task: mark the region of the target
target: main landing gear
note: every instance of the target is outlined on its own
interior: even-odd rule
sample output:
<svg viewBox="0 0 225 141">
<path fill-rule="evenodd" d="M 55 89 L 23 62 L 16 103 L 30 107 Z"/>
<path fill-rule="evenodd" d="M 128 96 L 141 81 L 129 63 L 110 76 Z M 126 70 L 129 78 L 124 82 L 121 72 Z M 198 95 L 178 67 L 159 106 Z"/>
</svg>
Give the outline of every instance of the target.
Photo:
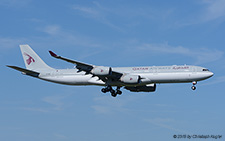
<svg viewBox="0 0 225 141">
<path fill-rule="evenodd" d="M 119 94 L 120 96 L 122 94 L 122 90 L 121 92 L 119 85 L 116 89 L 115 91 L 111 86 L 106 86 L 106 87 L 101 89 L 101 90 L 103 93 L 110 92 L 113 97 L 115 97 Z"/>
<path fill-rule="evenodd" d="M 196 86 L 195 86 L 197 83 L 197 81 L 193 81 L 192 84 L 194 85 L 190 88 L 193 90 L 196 90 Z"/>
</svg>

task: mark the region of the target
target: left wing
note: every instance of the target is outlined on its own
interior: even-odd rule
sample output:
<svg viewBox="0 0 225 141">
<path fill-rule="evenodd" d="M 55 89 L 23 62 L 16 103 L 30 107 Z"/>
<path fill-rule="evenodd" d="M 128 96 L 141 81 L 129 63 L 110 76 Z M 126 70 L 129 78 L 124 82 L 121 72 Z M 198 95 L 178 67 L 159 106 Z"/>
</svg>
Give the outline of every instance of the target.
<svg viewBox="0 0 225 141">
<path fill-rule="evenodd" d="M 112 68 L 110 67 L 101 66 L 97 66 L 89 64 L 84 63 L 77 61 L 69 59 L 56 55 L 54 52 L 50 51 L 48 52 L 50 53 L 52 57 L 66 61 L 73 64 L 76 64 L 76 68 L 80 71 L 83 71 L 87 73 L 85 74 L 92 74 L 94 76 L 98 76 L 99 78 L 100 79 L 105 82 L 108 80 L 117 81 L 120 79 L 123 74 L 123 73 L 112 71 Z"/>
</svg>

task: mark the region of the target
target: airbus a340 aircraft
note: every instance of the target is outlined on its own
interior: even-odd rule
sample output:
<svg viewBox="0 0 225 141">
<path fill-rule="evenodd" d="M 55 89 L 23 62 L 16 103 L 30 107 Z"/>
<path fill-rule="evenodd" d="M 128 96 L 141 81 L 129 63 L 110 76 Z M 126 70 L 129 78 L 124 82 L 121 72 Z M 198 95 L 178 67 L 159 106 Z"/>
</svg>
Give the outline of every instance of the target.
<svg viewBox="0 0 225 141">
<path fill-rule="evenodd" d="M 122 91 L 119 89 L 122 87 L 133 92 L 154 92 L 156 89 L 156 83 L 187 83 L 189 82 L 193 84 L 191 88 L 194 90 L 196 89 L 195 85 L 199 81 L 207 79 L 213 76 L 212 72 L 205 68 L 197 66 L 191 66 L 187 65 L 179 66 L 175 65 L 171 66 L 158 66 L 136 67 L 114 67 L 98 66 L 84 63 L 62 57 L 57 55 L 51 51 L 49 51 L 52 57 L 58 59 L 63 60 L 76 65 L 76 68 L 72 69 L 55 69 L 49 66 L 31 49 L 29 45 L 20 45 L 21 52 L 25 63 L 26 69 L 15 66 L 7 66 L 19 71 L 23 74 L 38 78 L 44 80 L 61 84 L 70 85 L 94 85 L 105 86 L 101 90 L 103 93 L 110 92 L 113 97 L 115 97 L 122 94 Z M 114 91 L 113 87 L 117 87 Z"/>
</svg>

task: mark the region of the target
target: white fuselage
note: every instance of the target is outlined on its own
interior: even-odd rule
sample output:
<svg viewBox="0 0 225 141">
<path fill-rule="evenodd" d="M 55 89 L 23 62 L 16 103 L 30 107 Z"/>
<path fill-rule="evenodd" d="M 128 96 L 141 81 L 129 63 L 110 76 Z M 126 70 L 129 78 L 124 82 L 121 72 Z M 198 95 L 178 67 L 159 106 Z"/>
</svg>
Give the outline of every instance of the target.
<svg viewBox="0 0 225 141">
<path fill-rule="evenodd" d="M 123 87 L 128 90 L 134 92 L 154 92 L 156 89 L 156 83 L 185 83 L 192 82 L 193 86 L 191 87 L 193 91 L 197 88 L 195 86 L 198 81 L 204 80 L 213 76 L 212 72 L 205 68 L 197 66 L 190 66 L 186 65 L 178 66 L 175 65 L 171 66 L 158 66 L 136 67 L 116 67 L 98 66 L 81 62 L 63 57 L 58 55 L 51 51 L 49 51 L 50 55 L 55 58 L 71 63 L 75 65 L 75 69 L 56 69 L 49 66 L 35 53 L 29 45 L 20 45 L 21 52 L 23 57 L 26 68 L 23 68 L 16 66 L 7 65 L 7 67 L 14 69 L 21 72 L 24 74 L 44 80 L 56 83 L 68 85 L 94 85 L 107 86 L 101 89 L 102 93 L 110 92 L 113 97 L 115 97 L 122 94 L 121 88 Z M 112 86 L 116 86 L 116 89 L 113 89 Z"/>
<path fill-rule="evenodd" d="M 179 66 L 173 65 L 175 66 L 161 66 L 139 67 L 118 67 L 112 68 L 113 71 L 120 72 L 126 74 L 138 75 L 144 78 L 143 80 L 142 78 L 139 84 L 130 84 L 130 86 L 134 86 L 150 84 L 163 83 L 182 83 L 205 80 L 206 79 L 214 75 L 213 74 L 213 73 L 202 67 L 196 66 L 189 66 L 187 65 Z M 60 70 L 55 69 L 48 72 L 44 71 L 40 73 L 39 78 L 44 80 L 62 84 L 71 85 L 100 85 L 105 86 L 103 85 L 120 86 L 124 86 L 123 82 L 113 81 L 107 82 L 107 84 L 100 79 L 96 76 L 94 76 L 91 74 L 86 74 L 82 71 L 80 72 L 76 69 L 58 69 Z"/>
</svg>

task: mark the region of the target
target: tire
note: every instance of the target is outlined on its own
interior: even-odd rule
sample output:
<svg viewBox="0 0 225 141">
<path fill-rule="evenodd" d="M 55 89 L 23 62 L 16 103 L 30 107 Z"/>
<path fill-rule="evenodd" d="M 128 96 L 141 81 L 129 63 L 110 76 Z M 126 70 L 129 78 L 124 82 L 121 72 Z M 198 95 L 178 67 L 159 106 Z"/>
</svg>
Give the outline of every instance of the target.
<svg viewBox="0 0 225 141">
<path fill-rule="evenodd" d="M 116 97 L 118 95 L 115 93 L 111 93 L 112 98 L 113 97 Z"/>
<path fill-rule="evenodd" d="M 122 91 L 118 90 L 117 91 L 116 93 L 120 95 L 122 94 Z"/>
<path fill-rule="evenodd" d="M 192 90 L 196 90 L 196 87 L 194 86 L 191 87 Z"/>
<path fill-rule="evenodd" d="M 104 93 L 106 93 L 108 91 L 104 88 L 103 88 L 100 90 Z"/>
<path fill-rule="evenodd" d="M 115 94 L 115 90 L 111 89 L 110 92 L 113 94 Z"/>
</svg>

